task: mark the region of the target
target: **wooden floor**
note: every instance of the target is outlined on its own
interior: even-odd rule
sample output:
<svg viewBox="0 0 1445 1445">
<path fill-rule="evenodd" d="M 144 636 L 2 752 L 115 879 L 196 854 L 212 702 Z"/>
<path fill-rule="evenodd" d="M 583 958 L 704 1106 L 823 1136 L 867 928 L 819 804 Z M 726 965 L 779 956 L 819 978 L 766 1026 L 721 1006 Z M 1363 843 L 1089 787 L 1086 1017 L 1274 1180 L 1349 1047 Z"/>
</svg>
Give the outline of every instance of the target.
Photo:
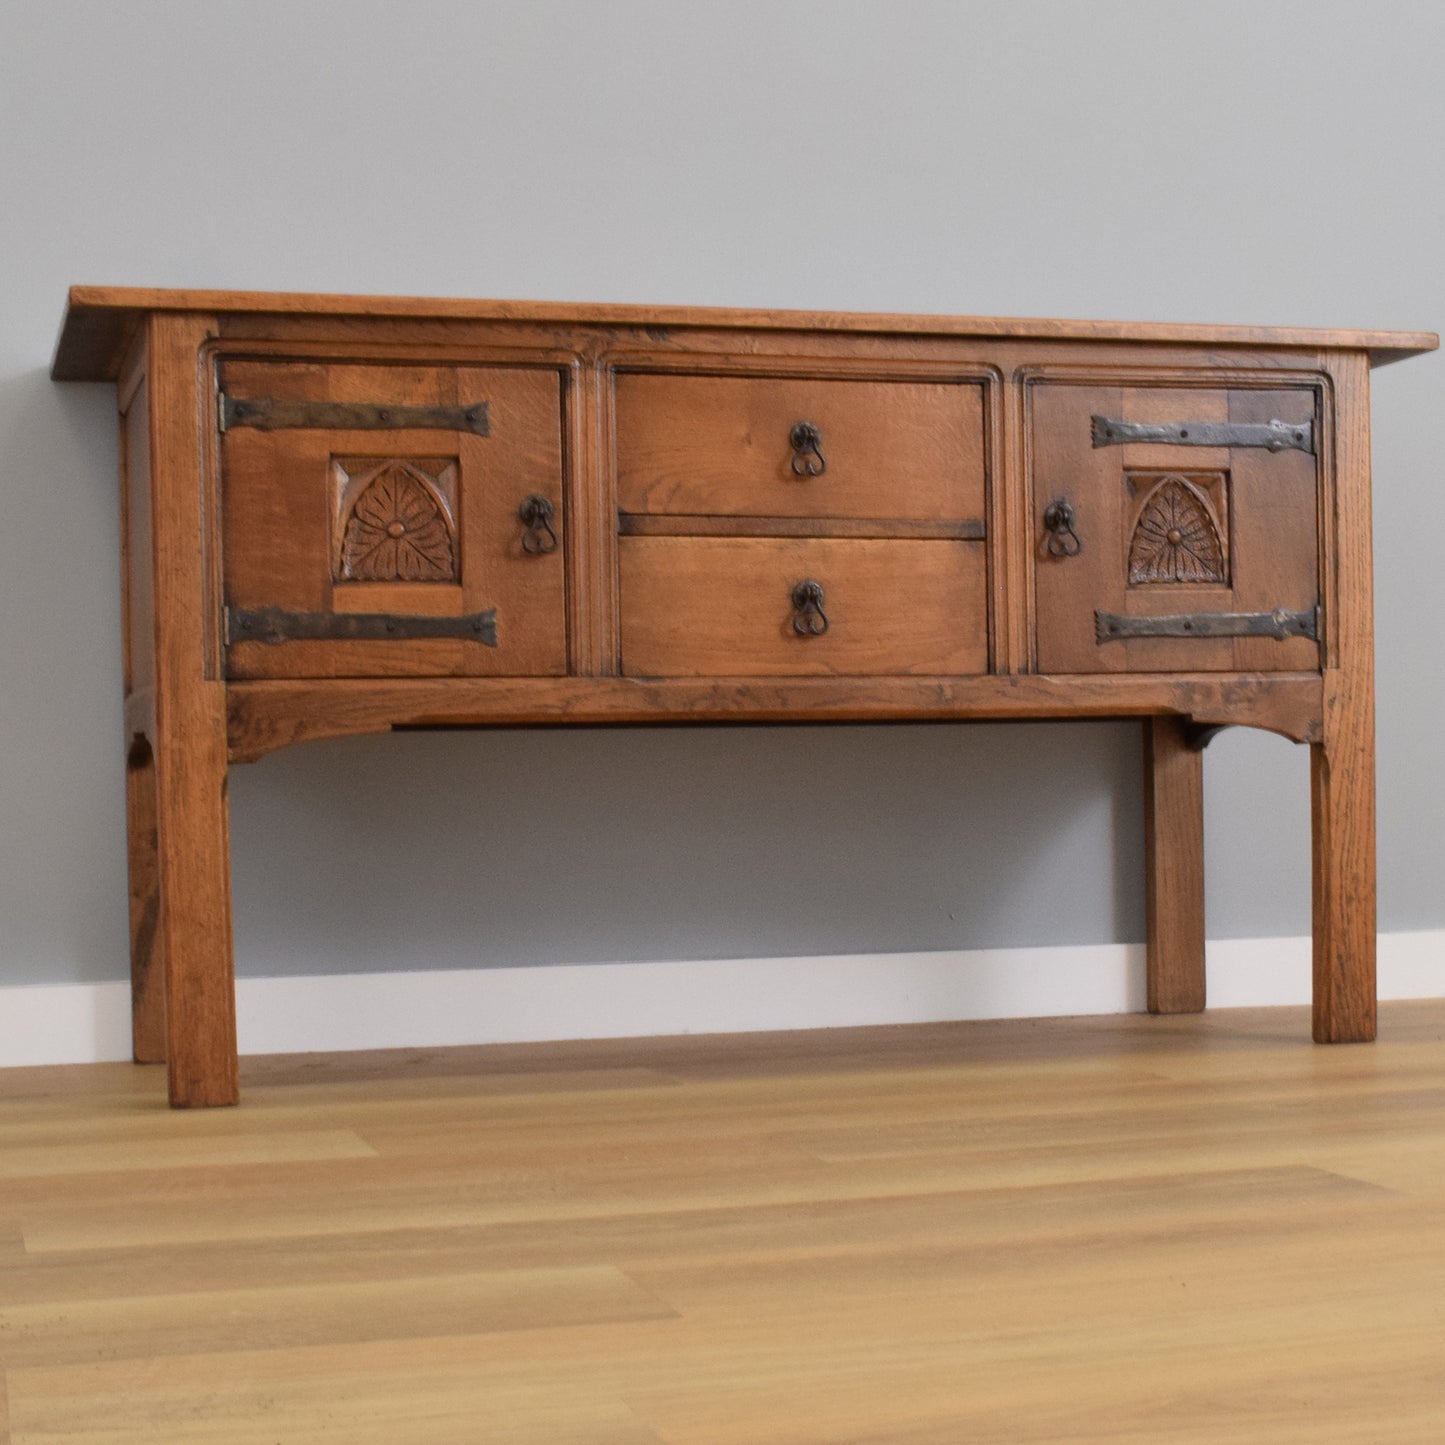
<svg viewBox="0 0 1445 1445">
<path fill-rule="evenodd" d="M 374 1445 L 958 1445 L 962 1442 L 1445 1442 L 1445 1001 L 1385 1006 L 1378 1045 L 1313 1047 L 1304 1010 L 953 1025 L 782 1035 L 247 1060 L 240 1110 L 170 1113 L 161 1071 L 116 1065 L 0 1073 L 0 1443 L 58 1445 Z"/>
</svg>

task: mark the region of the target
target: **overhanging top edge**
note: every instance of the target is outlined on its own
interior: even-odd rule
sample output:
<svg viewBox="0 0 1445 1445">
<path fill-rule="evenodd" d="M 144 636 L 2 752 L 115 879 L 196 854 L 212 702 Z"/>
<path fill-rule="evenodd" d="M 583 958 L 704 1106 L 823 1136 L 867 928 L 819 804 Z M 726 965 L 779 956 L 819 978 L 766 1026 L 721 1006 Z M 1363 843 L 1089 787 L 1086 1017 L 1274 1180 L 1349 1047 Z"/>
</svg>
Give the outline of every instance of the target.
<svg viewBox="0 0 1445 1445">
<path fill-rule="evenodd" d="M 147 312 L 170 312 L 438 320 L 487 320 L 638 327 L 788 330 L 969 337 L 988 339 L 1086 340 L 1365 351 L 1376 366 L 1438 349 L 1439 339 L 1435 333 L 1035 318 L 1016 318 L 595 303 L 344 295 L 333 294 L 88 286 L 72 286 L 51 372 L 56 379 L 113 380 L 118 364 L 116 337 L 131 334 Z"/>
</svg>

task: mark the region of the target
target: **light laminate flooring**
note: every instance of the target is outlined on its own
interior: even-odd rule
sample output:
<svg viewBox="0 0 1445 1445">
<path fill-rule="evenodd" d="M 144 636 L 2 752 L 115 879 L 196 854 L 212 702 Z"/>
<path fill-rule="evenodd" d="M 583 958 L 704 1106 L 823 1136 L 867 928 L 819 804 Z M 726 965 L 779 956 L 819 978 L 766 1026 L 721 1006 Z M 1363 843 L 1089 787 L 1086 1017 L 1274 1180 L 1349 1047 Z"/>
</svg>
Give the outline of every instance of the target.
<svg viewBox="0 0 1445 1445">
<path fill-rule="evenodd" d="M 1301 1008 L 834 1031 L 245 1060 L 240 1109 L 169 1112 L 161 1070 L 118 1065 L 0 1071 L 0 1445 L 936 1445 L 982 1442 L 1311 1442 L 1445 1442 L 1445 1001 L 1385 1005 L 1376 1045 L 1315 1047 Z"/>
</svg>

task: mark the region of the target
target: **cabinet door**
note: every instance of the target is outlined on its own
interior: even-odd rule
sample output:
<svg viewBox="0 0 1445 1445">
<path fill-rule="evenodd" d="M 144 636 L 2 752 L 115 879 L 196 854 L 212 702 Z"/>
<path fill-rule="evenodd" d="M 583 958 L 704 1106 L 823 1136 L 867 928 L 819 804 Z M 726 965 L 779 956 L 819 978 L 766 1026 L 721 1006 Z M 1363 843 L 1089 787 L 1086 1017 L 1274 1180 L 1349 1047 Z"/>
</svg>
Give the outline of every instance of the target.
<svg viewBox="0 0 1445 1445">
<path fill-rule="evenodd" d="M 1031 500 L 1035 545 L 1036 661 L 1041 673 L 1317 670 L 1319 573 L 1316 394 L 1313 389 L 1190 389 L 1168 386 L 1101 387 L 1042 382 L 1030 389 Z"/>
<path fill-rule="evenodd" d="M 561 376 L 554 370 L 493 367 L 450 367 L 228 358 L 222 362 L 221 503 L 229 675 L 233 678 L 560 674 L 566 672 L 561 449 Z"/>
</svg>

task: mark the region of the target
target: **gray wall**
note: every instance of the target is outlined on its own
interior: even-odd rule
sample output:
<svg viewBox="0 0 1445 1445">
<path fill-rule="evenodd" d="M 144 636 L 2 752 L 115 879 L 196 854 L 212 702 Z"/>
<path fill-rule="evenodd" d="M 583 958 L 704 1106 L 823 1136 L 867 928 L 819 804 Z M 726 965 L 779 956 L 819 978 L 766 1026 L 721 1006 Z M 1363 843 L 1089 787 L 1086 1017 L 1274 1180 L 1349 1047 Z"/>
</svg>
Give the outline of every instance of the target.
<svg viewBox="0 0 1445 1445">
<path fill-rule="evenodd" d="M 67 3 L 0 0 L 0 982 L 123 978 L 125 904 L 113 420 L 108 388 L 52 386 L 45 374 L 66 285 L 76 282 L 1436 329 L 1445 318 L 1442 59 L 1445 9 L 1436 3 L 706 3 Z M 232 776 L 238 967 L 245 973 L 1138 940 L 1143 932 L 1136 727 L 1104 723 L 1059 726 L 458 734 L 348 740 L 284 753 Z M 1445 927 L 1439 856 L 1445 807 L 1435 739 L 1445 708 L 1438 627 L 1445 612 L 1436 438 L 1445 372 L 1434 357 L 1376 374 L 1381 927 Z M 1234 732 L 1209 751 L 1209 930 L 1215 937 L 1301 933 L 1308 928 L 1307 754 L 1275 737 Z"/>
</svg>

